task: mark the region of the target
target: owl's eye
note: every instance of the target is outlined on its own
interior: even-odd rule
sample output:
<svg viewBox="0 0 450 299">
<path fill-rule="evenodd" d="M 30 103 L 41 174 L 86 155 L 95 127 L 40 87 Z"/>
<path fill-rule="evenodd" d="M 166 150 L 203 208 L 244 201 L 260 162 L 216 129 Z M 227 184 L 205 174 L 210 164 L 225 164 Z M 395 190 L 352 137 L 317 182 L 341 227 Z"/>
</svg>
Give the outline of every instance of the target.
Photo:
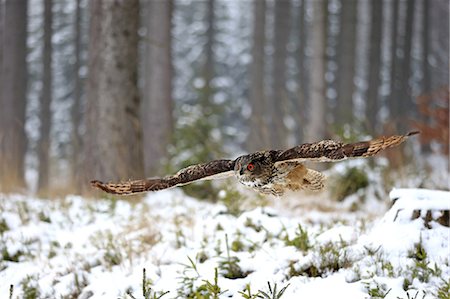
<svg viewBox="0 0 450 299">
<path fill-rule="evenodd" d="M 255 165 L 253 163 L 249 163 L 247 166 L 247 168 L 249 171 L 253 171 L 255 169 Z"/>
</svg>

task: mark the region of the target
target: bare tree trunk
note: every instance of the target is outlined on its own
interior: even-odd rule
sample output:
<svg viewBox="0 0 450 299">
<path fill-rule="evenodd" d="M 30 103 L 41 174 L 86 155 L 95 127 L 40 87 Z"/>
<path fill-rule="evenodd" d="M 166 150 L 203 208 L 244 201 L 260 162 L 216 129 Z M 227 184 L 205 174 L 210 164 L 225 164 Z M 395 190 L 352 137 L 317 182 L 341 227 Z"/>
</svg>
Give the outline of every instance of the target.
<svg viewBox="0 0 450 299">
<path fill-rule="evenodd" d="M 51 116 L 50 107 L 52 99 L 52 36 L 53 32 L 52 28 L 53 18 L 52 10 L 53 2 L 52 0 L 44 0 L 44 13 L 43 64 L 43 76 L 42 93 L 40 99 L 40 120 L 41 124 L 40 129 L 40 137 L 38 141 L 38 158 L 39 162 L 38 173 L 38 193 L 45 194 L 49 188 L 49 159 L 51 120 Z"/>
<path fill-rule="evenodd" d="M 410 0 L 406 2 L 407 7 L 406 11 L 405 30 L 403 49 L 403 56 L 401 61 L 400 74 L 400 82 L 402 82 L 401 89 L 397 92 L 399 92 L 399 99 L 401 103 L 400 115 L 402 119 L 399 124 L 399 128 L 400 132 L 405 132 L 408 128 L 407 123 L 412 116 L 415 110 L 414 106 L 415 107 L 409 81 L 411 77 L 411 57 L 413 38 L 414 15 L 415 13 L 415 0 Z"/>
<path fill-rule="evenodd" d="M 339 126 L 350 123 L 353 118 L 353 102 L 352 100 L 355 87 L 354 83 L 355 67 L 356 40 L 357 0 L 348 0 L 342 1 L 341 16 L 341 28 L 340 33 L 338 59 L 339 63 L 338 68 L 338 82 L 337 105 L 337 109 L 336 124 Z"/>
<path fill-rule="evenodd" d="M 268 130 L 269 126 L 267 122 L 267 99 L 264 92 L 265 54 L 264 48 L 266 40 L 265 35 L 265 28 L 266 20 L 265 16 L 266 12 L 266 0 L 255 0 L 254 3 L 253 35 L 252 56 L 252 62 L 250 66 L 250 102 L 252 109 L 252 114 L 250 120 L 250 126 L 251 130 L 249 143 L 248 144 L 248 151 L 255 151 L 269 147 L 269 134 Z"/>
<path fill-rule="evenodd" d="M 97 145 L 99 150 L 100 160 L 95 164 L 102 180 L 113 180 L 143 177 L 143 163 L 140 115 L 140 102 L 137 84 L 138 33 L 139 19 L 139 0 L 119 0 L 115 1 L 102 1 L 101 31 L 102 35 L 100 49 L 102 59 L 101 68 L 98 74 L 98 127 L 89 129 L 98 129 Z"/>
<path fill-rule="evenodd" d="M 26 149 L 25 120 L 27 79 L 26 47 L 27 29 L 27 1 L 6 0 L 4 6 L 4 27 L 3 38 L 2 81 L 3 87 L 1 91 L 1 96 L 4 106 L 0 108 L 2 123 L 0 130 L 0 190 L 4 192 L 17 191 L 25 187 L 24 168 L 24 164 Z"/>
<path fill-rule="evenodd" d="M 84 182 L 82 192 L 88 192 L 92 191 L 87 183 L 91 178 L 99 178 L 101 174 L 100 168 L 96 166 L 100 163 L 100 156 L 97 141 L 100 136 L 98 130 L 99 100 L 99 94 L 98 90 L 99 78 L 103 62 L 101 58 L 102 54 L 101 48 L 102 40 L 101 20 L 103 16 L 102 5 L 103 0 L 98 0 L 89 2 L 90 17 L 88 53 L 88 75 L 86 89 L 86 115 L 84 120 L 86 129 L 83 140 L 83 180 Z"/>
<path fill-rule="evenodd" d="M 287 112 L 288 98 L 286 87 L 286 66 L 288 34 L 290 25 L 290 4 L 289 0 L 279 0 L 275 2 L 274 46 L 273 77 L 272 123 L 273 121 L 272 136 L 273 146 L 278 147 L 285 147 L 287 140 L 287 129 L 284 123 L 284 119 Z"/>
<path fill-rule="evenodd" d="M 312 1 L 313 8 L 312 41 L 312 52 L 311 87 L 310 116 L 306 134 L 306 141 L 309 142 L 321 139 L 325 137 L 326 130 L 325 115 L 325 81 L 324 77 L 325 73 L 325 21 L 325 8 L 324 1 Z"/>
<path fill-rule="evenodd" d="M 4 9 L 4 5 L 3 0 L 0 0 L 0 91 L 3 89 L 2 86 L 3 79 L 2 77 L 3 63 L 2 65 L 3 57 L 3 48 L 4 42 L 3 38 L 4 26 L 4 14 L 3 16 Z M 2 114 L 1 109 L 0 112 L 0 127 L 3 127 L 3 120 L 4 118 Z M 0 92 L 0 108 L 5 106 L 2 99 L 2 92 Z M 0 144 L 2 140 L 0 135 Z M 0 149 L 1 151 L 1 147 L 0 145 Z"/>
<path fill-rule="evenodd" d="M 303 142 L 304 138 L 304 127 L 307 122 L 306 119 L 306 115 L 305 111 L 307 106 L 308 93 L 307 95 L 308 78 L 307 73 L 305 69 L 305 65 L 307 44 L 307 39 L 308 39 L 306 27 L 307 26 L 306 17 L 306 0 L 302 0 L 300 3 L 299 10 L 298 22 L 299 28 L 299 37 L 300 43 L 298 47 L 297 59 L 298 71 L 299 71 L 298 78 L 298 88 L 297 101 L 296 106 L 297 108 L 295 112 L 297 115 L 293 118 L 297 120 L 296 131 L 297 143 L 299 144 Z"/>
<path fill-rule="evenodd" d="M 423 51 L 422 58 L 423 56 L 422 65 L 422 93 L 427 93 L 431 92 L 431 82 L 430 78 L 431 74 L 430 65 L 428 61 L 430 53 L 431 43 L 429 36 L 430 22 L 430 0 L 422 0 L 422 47 Z"/>
<path fill-rule="evenodd" d="M 204 106 L 208 105 L 211 101 L 212 93 L 213 93 L 212 89 L 211 82 L 214 76 L 214 55 L 213 50 L 215 31 L 215 17 L 214 12 L 215 0 L 208 0 L 207 3 L 206 23 L 208 27 L 206 34 L 206 44 L 205 46 L 206 58 L 203 70 L 203 74 L 205 81 L 205 88 L 204 93 L 202 99 Z"/>
<path fill-rule="evenodd" d="M 421 65 L 422 69 L 422 96 L 424 96 L 431 93 L 431 67 L 428 61 L 430 53 L 431 45 L 431 41 L 429 36 L 430 24 L 430 2 L 427 0 L 422 0 L 422 51 L 422 61 Z M 426 142 L 424 134 L 419 135 L 422 153 L 431 153 L 431 147 L 429 142 Z M 422 122 L 425 124 L 430 124 L 430 118 L 426 115 L 421 115 Z"/>
<path fill-rule="evenodd" d="M 162 163 L 168 159 L 167 148 L 171 140 L 173 130 L 172 101 L 172 67 L 171 44 L 171 34 L 172 0 L 164 1 L 148 1 L 148 11 L 146 49 L 145 68 L 147 73 L 144 94 L 146 97 L 143 102 L 142 120 L 144 127 L 143 134 L 145 171 L 146 176 L 155 176 L 161 169 Z"/>
<path fill-rule="evenodd" d="M 87 180 L 98 177 L 103 180 L 110 180 L 125 179 L 143 176 L 143 166 L 142 147 L 138 89 L 137 84 L 137 72 L 139 5 L 138 0 L 119 1 L 91 1 L 91 25 L 89 47 L 89 71 L 87 97 L 87 112 L 86 123 L 84 172 Z"/>
<path fill-rule="evenodd" d="M 392 27 L 393 25 L 392 33 L 391 58 L 390 84 L 390 88 L 389 105 L 389 115 L 391 120 L 394 120 L 399 113 L 399 106 L 400 100 L 397 98 L 395 98 L 395 91 L 399 89 L 398 85 L 400 84 L 397 72 L 398 72 L 398 67 L 397 53 L 398 43 L 399 19 L 398 21 L 399 13 L 399 0 L 393 0 L 392 3 L 393 7 L 392 20 Z"/>
<path fill-rule="evenodd" d="M 382 42 L 382 35 L 383 17 L 382 13 L 383 9 L 383 1 L 372 1 L 371 16 L 372 14 L 369 56 L 369 69 L 367 102 L 366 109 L 367 127 L 370 134 L 375 135 L 377 132 L 378 120 L 377 118 L 379 110 L 379 89 L 381 81 L 380 78 Z"/>
<path fill-rule="evenodd" d="M 76 0 L 76 7 L 74 27 L 75 36 L 74 41 L 74 48 L 75 46 L 74 57 L 75 61 L 73 70 L 74 82 L 74 95 L 73 104 L 71 108 L 72 132 L 71 143 L 72 141 L 72 155 L 71 164 L 74 188 L 76 193 L 80 192 L 82 186 L 81 177 L 82 176 L 81 169 L 81 157 L 80 152 L 82 148 L 82 139 L 79 131 L 82 117 L 81 106 L 81 100 L 82 88 L 81 79 L 79 73 L 81 65 L 81 24 L 82 20 L 81 9 L 81 0 Z"/>
</svg>

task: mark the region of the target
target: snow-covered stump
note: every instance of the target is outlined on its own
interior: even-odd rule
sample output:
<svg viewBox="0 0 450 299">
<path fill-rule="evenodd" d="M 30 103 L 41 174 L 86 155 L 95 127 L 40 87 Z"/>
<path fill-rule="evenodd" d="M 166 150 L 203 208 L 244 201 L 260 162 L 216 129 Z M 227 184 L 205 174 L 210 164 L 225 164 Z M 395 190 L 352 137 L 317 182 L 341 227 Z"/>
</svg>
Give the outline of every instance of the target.
<svg viewBox="0 0 450 299">
<path fill-rule="evenodd" d="M 444 226 L 449 227 L 450 225 L 450 192 L 444 191 L 421 189 L 393 189 L 389 195 L 393 204 L 388 213 L 386 218 L 392 217 L 392 221 L 394 222 L 398 219 L 400 214 L 406 213 L 410 215 L 409 219 L 412 220 L 420 218 L 423 219 L 425 227 L 432 228 L 431 222 L 434 221 Z"/>
</svg>

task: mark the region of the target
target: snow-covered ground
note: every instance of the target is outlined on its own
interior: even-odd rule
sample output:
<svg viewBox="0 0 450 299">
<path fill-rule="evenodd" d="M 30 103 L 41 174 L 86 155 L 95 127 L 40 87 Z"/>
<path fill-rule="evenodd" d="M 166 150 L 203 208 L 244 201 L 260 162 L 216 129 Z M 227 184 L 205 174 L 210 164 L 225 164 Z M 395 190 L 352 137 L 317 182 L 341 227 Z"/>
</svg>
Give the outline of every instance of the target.
<svg viewBox="0 0 450 299">
<path fill-rule="evenodd" d="M 353 212 L 343 203 L 327 201 L 325 197 L 296 194 L 288 198 L 268 199 L 263 206 L 254 205 L 238 216 L 229 214 L 227 206 L 221 203 L 213 204 L 191 198 L 178 189 L 148 194 L 143 200 L 129 201 L 106 199 L 88 199 L 72 196 L 57 200 L 41 199 L 19 195 L 0 195 L 0 298 L 8 298 L 12 284 L 14 298 L 143 298 L 143 283 L 149 298 L 233 298 L 253 298 L 260 291 L 270 294 L 269 286 L 278 293 L 287 286 L 281 299 L 298 298 L 449 298 L 450 278 L 450 229 L 445 224 L 443 211 L 450 211 L 450 192 L 424 189 L 394 189 L 389 195 L 396 202 L 388 211 L 384 203 L 366 205 L 366 209 Z M 311 202 L 319 200 L 322 204 L 314 206 Z"/>
</svg>

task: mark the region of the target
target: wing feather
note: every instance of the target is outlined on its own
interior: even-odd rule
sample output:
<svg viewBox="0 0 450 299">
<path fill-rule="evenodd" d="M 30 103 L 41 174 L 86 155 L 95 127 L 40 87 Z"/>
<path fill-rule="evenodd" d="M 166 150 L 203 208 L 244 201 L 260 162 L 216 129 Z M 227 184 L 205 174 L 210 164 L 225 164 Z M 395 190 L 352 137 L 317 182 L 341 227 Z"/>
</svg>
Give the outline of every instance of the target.
<svg viewBox="0 0 450 299">
<path fill-rule="evenodd" d="M 331 140 L 325 140 L 314 143 L 306 143 L 284 151 L 279 152 L 276 158 L 276 163 L 284 161 L 293 160 L 300 162 L 310 161 L 317 162 L 332 162 L 355 157 L 369 157 L 375 155 L 381 151 L 391 147 L 397 146 L 404 142 L 408 137 L 419 133 L 417 130 L 404 135 L 383 136 L 372 140 L 348 144 Z"/>
<path fill-rule="evenodd" d="M 110 194 L 127 195 L 144 192 L 161 190 L 184 185 L 200 180 L 206 180 L 226 178 L 233 175 L 234 163 L 236 162 L 232 160 L 215 160 L 207 163 L 194 165 L 182 169 L 173 175 L 160 178 L 154 178 L 130 181 L 115 183 L 104 183 L 97 180 L 91 181 L 92 186 Z"/>
</svg>

